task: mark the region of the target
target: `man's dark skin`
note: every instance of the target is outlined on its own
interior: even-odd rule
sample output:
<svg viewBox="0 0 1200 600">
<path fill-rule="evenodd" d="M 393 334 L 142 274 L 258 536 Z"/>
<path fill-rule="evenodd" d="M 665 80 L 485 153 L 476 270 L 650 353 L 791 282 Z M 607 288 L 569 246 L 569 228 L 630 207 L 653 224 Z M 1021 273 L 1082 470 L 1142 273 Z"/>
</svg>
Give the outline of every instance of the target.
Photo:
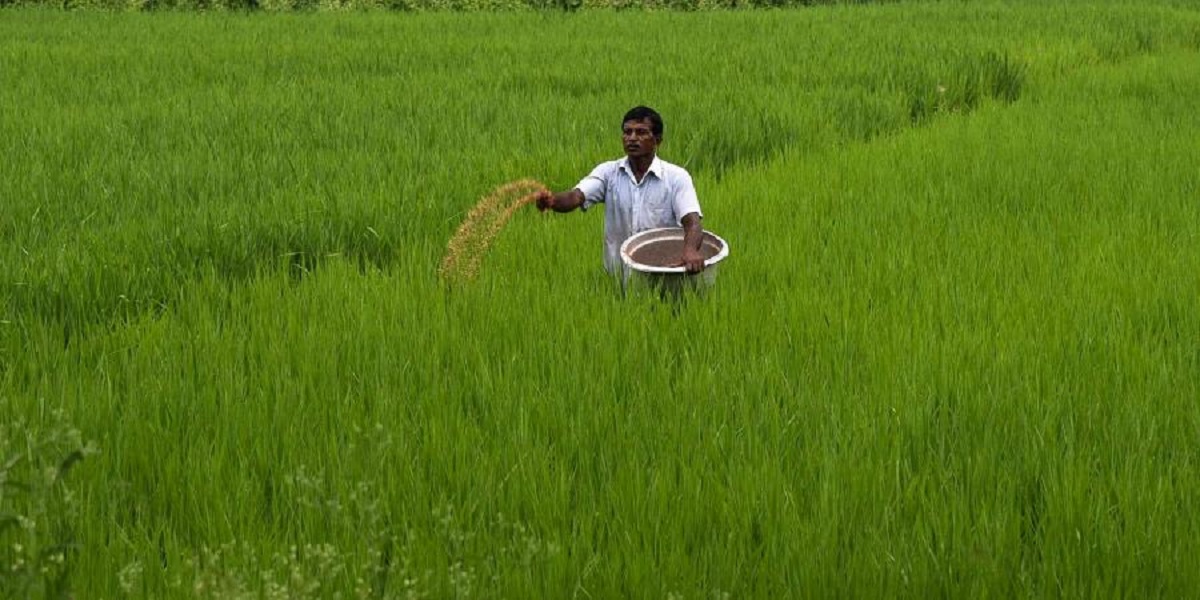
<svg viewBox="0 0 1200 600">
<path fill-rule="evenodd" d="M 625 152 L 636 180 L 639 184 L 645 176 L 663 139 L 653 134 L 652 125 L 649 119 L 628 120 L 622 126 L 622 139 Z M 700 251 L 703 238 L 700 215 L 694 212 L 683 216 L 681 222 L 685 232 L 684 246 L 680 261 L 672 266 L 683 266 L 688 273 L 698 273 L 704 270 L 704 259 Z M 555 193 L 542 191 L 537 198 L 537 207 L 542 211 L 549 209 L 562 213 L 570 212 L 580 207 L 585 199 L 583 194 L 579 189 Z"/>
</svg>

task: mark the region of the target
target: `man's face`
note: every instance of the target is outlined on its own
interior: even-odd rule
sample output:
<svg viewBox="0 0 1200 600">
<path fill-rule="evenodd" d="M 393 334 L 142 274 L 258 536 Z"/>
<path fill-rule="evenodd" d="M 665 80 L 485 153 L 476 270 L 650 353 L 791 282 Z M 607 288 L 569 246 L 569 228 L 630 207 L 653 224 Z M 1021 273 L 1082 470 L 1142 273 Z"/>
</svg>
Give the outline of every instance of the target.
<svg viewBox="0 0 1200 600">
<path fill-rule="evenodd" d="M 659 142 L 652 132 L 652 125 L 649 119 L 631 120 L 623 123 L 622 132 L 622 138 L 625 151 L 629 158 L 653 157 L 656 152 Z"/>
</svg>

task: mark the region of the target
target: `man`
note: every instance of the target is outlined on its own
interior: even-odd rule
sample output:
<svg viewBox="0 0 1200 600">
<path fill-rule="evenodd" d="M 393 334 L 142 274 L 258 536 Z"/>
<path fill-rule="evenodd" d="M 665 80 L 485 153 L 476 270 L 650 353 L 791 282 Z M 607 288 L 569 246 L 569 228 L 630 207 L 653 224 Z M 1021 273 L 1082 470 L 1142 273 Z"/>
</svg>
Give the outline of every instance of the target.
<svg viewBox="0 0 1200 600">
<path fill-rule="evenodd" d="M 580 208 L 585 211 L 596 203 L 605 203 L 604 266 L 611 274 L 624 276 L 624 266 L 620 257 L 620 247 L 625 240 L 639 232 L 659 227 L 682 226 L 685 231 L 685 239 L 678 266 L 683 266 L 689 274 L 700 273 L 704 268 L 704 260 L 700 251 L 702 241 L 701 210 L 691 176 L 685 169 L 657 158 L 657 150 L 662 141 L 663 123 L 660 115 L 650 107 L 638 106 L 627 112 L 622 120 L 622 137 L 626 158 L 601 163 L 573 189 L 559 193 L 543 192 L 537 197 L 537 207 L 543 212 L 548 209 L 564 213 Z"/>
</svg>

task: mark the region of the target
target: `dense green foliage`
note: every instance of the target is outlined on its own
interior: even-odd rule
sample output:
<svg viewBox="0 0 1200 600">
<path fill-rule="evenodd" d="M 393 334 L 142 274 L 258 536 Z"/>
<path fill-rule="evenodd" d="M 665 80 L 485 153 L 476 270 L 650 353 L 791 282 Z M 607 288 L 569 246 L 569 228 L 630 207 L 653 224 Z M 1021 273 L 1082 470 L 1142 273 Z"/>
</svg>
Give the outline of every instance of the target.
<svg viewBox="0 0 1200 600">
<path fill-rule="evenodd" d="M 596 10 L 703 11 L 714 10 L 791 8 L 830 5 L 853 5 L 898 3 L 906 0 L 0 0 L 0 7 L 43 7 L 72 10 L 151 11 L 180 11 L 296 12 L 371 11 L 439 12 L 516 11 L 563 11 Z M 1164 5 L 1196 7 L 1198 0 L 1159 0 Z M 1091 0 L 1091 2 L 1127 4 L 1129 0 Z M 980 0 L 955 0 L 961 2 Z"/>
<path fill-rule="evenodd" d="M 184 10 L 225 11 L 309 12 L 314 11 L 372 11 L 387 10 L 410 11 L 560 11 L 574 12 L 582 9 L 651 10 L 696 10 L 770 8 L 841 4 L 861 4 L 895 2 L 900 0 L 0 0 L 0 6 L 39 6 L 69 9 L 90 9 L 136 11 Z"/>
<path fill-rule="evenodd" d="M 0 590 L 16 596 L 73 588 L 80 597 L 430 597 L 1183 596 L 1200 586 L 1200 312 L 1200 169 L 1200 12 L 1166 6 L 952 4 L 816 8 L 799 12 L 416 15 L 152 15 L 7 10 L 0 21 L 0 423 L 0 507 Z M 600 161 L 618 156 L 619 115 L 638 102 L 658 107 L 668 120 L 663 156 L 693 170 L 709 226 L 734 247 L 709 297 L 676 305 L 621 295 L 600 271 L 600 213 L 517 216 L 471 285 L 446 286 L 434 276 L 445 242 L 476 199 L 501 182 L 532 176 L 562 190 Z"/>
</svg>

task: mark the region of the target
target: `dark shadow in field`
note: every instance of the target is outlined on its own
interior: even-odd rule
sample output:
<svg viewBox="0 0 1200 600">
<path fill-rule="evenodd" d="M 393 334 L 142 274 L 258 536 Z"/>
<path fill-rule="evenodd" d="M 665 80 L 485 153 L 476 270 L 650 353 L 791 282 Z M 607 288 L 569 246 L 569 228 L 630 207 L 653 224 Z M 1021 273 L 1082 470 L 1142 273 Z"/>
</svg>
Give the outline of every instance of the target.
<svg viewBox="0 0 1200 600">
<path fill-rule="evenodd" d="M 645 302 L 651 309 L 664 308 L 670 310 L 673 317 L 681 317 L 691 303 L 708 301 L 712 295 L 716 280 L 715 271 L 710 273 L 658 276 L 651 278 L 642 277 L 635 273 L 632 278 L 616 289 L 620 297 L 629 302 Z"/>
<path fill-rule="evenodd" d="M 974 111 L 987 99 L 1007 103 L 1018 100 L 1025 88 L 1028 68 L 1025 63 L 1005 52 L 989 51 L 946 57 L 937 64 L 913 64 L 891 76 L 886 84 L 880 85 L 875 78 L 852 79 L 793 98 L 765 97 L 757 98 L 715 96 L 703 100 L 694 112 L 711 117 L 672 141 L 683 165 L 696 173 L 707 173 L 719 182 L 727 172 L 771 161 L 785 150 L 818 151 L 832 140 L 865 142 L 909 128 L 928 124 L 941 115 L 965 114 Z M 793 110 L 789 106 L 820 106 L 816 120 L 810 111 Z M 737 106 L 738 119 L 728 119 L 729 106 Z"/>
<path fill-rule="evenodd" d="M 1020 97 L 1025 85 L 1028 68 L 1023 62 L 1004 53 L 990 51 L 982 54 L 962 57 L 948 73 L 942 74 L 938 81 L 928 77 L 911 79 L 907 91 L 910 120 L 915 126 L 940 113 L 968 113 L 976 110 L 984 99 L 991 99 L 1010 104 Z"/>
<path fill-rule="evenodd" d="M 7 337 L 24 335 L 18 327 L 22 318 L 54 325 L 53 329 L 61 332 L 63 347 L 69 345 L 73 339 L 94 327 L 116 327 L 141 317 L 165 312 L 178 299 L 183 282 L 212 274 L 229 284 L 236 284 L 267 275 L 285 274 L 290 283 L 297 284 L 320 269 L 327 260 L 335 258 L 358 267 L 361 272 L 387 268 L 397 260 L 399 246 L 374 236 L 360 236 L 342 241 L 340 251 L 321 250 L 339 245 L 318 228 L 285 234 L 277 227 L 264 228 L 260 230 L 248 230 L 236 238 L 198 235 L 177 239 L 159 246 L 150 266 L 134 270 L 125 265 L 111 265 L 99 258 L 84 254 L 69 270 L 77 275 L 69 281 L 46 279 L 7 285 L 2 315 L 14 315 L 0 334 L 1 349 L 8 346 Z M 0 374 L 9 357 L 0 351 Z"/>
</svg>

